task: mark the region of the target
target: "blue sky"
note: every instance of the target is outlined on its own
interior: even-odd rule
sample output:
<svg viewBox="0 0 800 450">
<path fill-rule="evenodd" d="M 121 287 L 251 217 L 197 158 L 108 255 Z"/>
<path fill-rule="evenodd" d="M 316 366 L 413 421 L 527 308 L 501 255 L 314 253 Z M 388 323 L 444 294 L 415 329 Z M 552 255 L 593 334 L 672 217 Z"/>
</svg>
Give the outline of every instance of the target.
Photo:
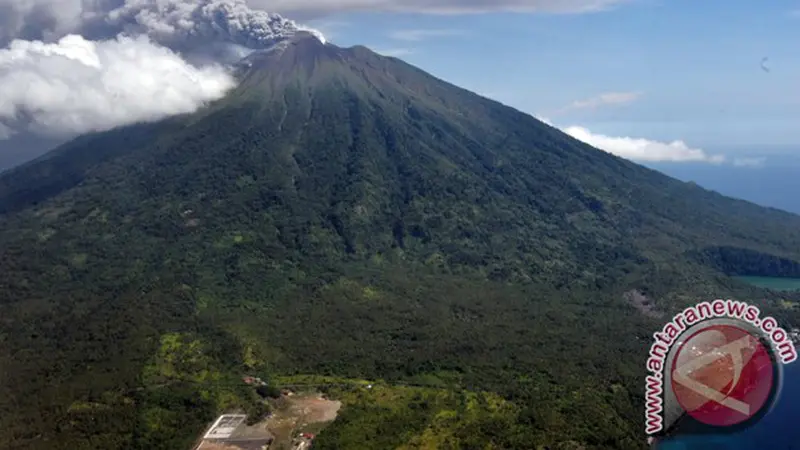
<svg viewBox="0 0 800 450">
<path fill-rule="evenodd" d="M 719 162 L 718 154 L 726 157 L 725 162 L 789 151 L 800 142 L 800 1 L 707 0 L 629 0 L 598 12 L 566 14 L 495 12 L 468 14 L 443 14 L 376 12 L 333 13 L 308 21 L 337 45 L 363 44 L 385 54 L 397 56 L 444 79 L 550 121 L 561 128 L 582 127 L 583 135 L 643 139 L 623 152 L 648 151 L 647 141 L 683 141 L 687 149 L 699 151 L 712 162 Z M 625 148 L 626 141 L 607 139 L 589 143 Z M 689 155 L 680 144 L 672 149 Z M 760 64 L 767 57 L 767 72 Z"/>
</svg>

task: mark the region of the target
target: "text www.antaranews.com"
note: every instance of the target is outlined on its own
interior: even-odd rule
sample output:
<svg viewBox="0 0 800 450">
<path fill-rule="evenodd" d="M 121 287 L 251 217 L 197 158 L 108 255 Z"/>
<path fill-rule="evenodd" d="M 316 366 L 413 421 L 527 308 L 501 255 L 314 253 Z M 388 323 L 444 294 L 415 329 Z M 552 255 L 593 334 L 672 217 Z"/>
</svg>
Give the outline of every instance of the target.
<svg viewBox="0 0 800 450">
<path fill-rule="evenodd" d="M 655 343 L 651 346 L 646 368 L 652 373 L 646 377 L 645 399 L 646 403 L 646 430 L 647 434 L 657 433 L 663 429 L 663 373 L 667 356 L 671 346 L 679 335 L 694 324 L 713 318 L 727 318 L 738 319 L 748 323 L 760 330 L 768 337 L 781 360 L 784 365 L 797 360 L 797 354 L 794 344 L 785 330 L 781 328 L 773 317 L 760 318 L 760 311 L 758 307 L 739 301 L 718 299 L 711 302 L 703 302 L 688 308 L 679 313 L 658 332 L 654 333 Z"/>
</svg>

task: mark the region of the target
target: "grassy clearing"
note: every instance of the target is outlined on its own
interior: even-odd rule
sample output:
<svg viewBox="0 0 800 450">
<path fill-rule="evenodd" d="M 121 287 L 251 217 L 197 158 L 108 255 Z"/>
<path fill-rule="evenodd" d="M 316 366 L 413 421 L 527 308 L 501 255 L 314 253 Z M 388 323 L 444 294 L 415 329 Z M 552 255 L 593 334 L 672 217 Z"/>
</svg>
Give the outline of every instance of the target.
<svg viewBox="0 0 800 450">
<path fill-rule="evenodd" d="M 323 391 L 331 399 L 341 401 L 342 409 L 337 419 L 324 429 L 315 443 L 315 448 L 330 449 L 340 448 L 357 449 L 447 449 L 468 448 L 478 437 L 477 432 L 483 432 L 487 426 L 496 426 L 504 430 L 513 429 L 520 410 L 517 406 L 495 394 L 486 392 L 472 392 L 424 386 L 392 385 L 379 381 L 308 375 L 276 378 L 284 386 L 313 386 Z M 506 448 L 503 442 L 488 442 L 483 438 L 479 438 L 483 444 L 481 448 Z M 315 399 L 308 396 L 296 396 L 297 399 Z M 313 427 L 306 427 L 303 431 L 315 432 Z"/>
</svg>

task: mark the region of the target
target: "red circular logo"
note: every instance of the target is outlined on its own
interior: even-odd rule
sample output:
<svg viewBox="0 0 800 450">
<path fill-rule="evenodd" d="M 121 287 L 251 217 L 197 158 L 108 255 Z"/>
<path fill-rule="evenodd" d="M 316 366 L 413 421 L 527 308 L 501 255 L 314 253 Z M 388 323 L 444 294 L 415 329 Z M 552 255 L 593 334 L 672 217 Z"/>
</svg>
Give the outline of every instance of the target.
<svg viewBox="0 0 800 450">
<path fill-rule="evenodd" d="M 679 404 L 694 419 L 711 426 L 730 426 L 740 424 L 758 414 L 769 402 L 773 394 L 774 364 L 768 349 L 754 336 L 741 328 L 731 325 L 712 325 L 695 333 L 680 345 L 673 360 L 671 371 L 672 389 Z"/>
</svg>

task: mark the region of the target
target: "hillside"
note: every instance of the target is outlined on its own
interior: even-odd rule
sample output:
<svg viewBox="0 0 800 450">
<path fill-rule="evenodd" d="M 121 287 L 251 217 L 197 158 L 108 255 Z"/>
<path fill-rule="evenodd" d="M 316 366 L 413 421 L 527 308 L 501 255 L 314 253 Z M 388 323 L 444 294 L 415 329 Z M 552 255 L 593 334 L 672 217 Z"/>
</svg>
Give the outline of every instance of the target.
<svg viewBox="0 0 800 450">
<path fill-rule="evenodd" d="M 622 296 L 633 288 L 643 290 L 663 312 L 699 298 L 730 296 L 763 299 L 763 309 L 798 323 L 792 312 L 779 310 L 776 296 L 728 279 L 746 269 L 767 276 L 777 260 L 791 272 L 800 259 L 800 217 L 718 195 L 592 148 L 520 112 L 447 83 L 397 59 L 380 56 L 363 47 L 340 48 L 306 36 L 252 56 L 240 67 L 241 84 L 227 97 L 196 114 L 84 136 L 0 177 L 0 430 L 0 449 L 187 448 L 214 413 L 234 406 L 256 412 L 257 398 L 239 382 L 245 372 L 267 377 L 312 374 L 434 385 L 455 395 L 463 390 L 490 392 L 509 403 L 482 421 L 452 424 L 457 448 L 641 448 L 643 354 L 657 321 L 636 311 Z M 324 448 L 414 447 L 443 418 L 411 398 L 395 409 L 364 405 L 350 409 L 320 439 Z M 355 439 L 352 432 L 375 429 L 381 440 Z"/>
</svg>

